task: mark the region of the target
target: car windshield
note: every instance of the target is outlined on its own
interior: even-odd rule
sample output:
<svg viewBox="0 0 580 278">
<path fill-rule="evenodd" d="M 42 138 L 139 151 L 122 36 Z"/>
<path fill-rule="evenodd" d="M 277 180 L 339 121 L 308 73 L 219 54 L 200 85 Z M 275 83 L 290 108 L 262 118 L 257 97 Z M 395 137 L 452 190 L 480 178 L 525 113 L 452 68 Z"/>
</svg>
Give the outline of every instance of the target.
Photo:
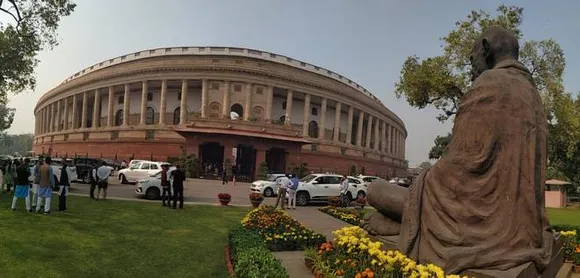
<svg viewBox="0 0 580 278">
<path fill-rule="evenodd" d="M 269 179 L 267 180 L 273 182 L 277 180 L 280 176 L 281 175 L 270 175 Z"/>
<path fill-rule="evenodd" d="M 300 181 L 301 182 L 305 183 L 309 183 L 311 181 L 318 176 L 312 175 L 307 175 L 307 176 L 302 178 Z"/>
</svg>

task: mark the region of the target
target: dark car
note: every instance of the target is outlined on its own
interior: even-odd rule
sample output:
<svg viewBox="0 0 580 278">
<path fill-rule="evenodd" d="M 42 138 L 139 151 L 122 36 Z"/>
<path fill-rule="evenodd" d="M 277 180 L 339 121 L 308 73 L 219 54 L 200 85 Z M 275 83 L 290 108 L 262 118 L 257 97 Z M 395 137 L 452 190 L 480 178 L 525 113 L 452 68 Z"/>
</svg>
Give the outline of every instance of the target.
<svg viewBox="0 0 580 278">
<path fill-rule="evenodd" d="M 103 161 L 105 161 L 106 165 L 112 167 L 116 171 L 120 170 L 122 164 L 112 159 L 108 159 L 104 158 Z"/>
<path fill-rule="evenodd" d="M 86 183 L 90 183 L 90 174 L 92 170 L 95 165 L 100 165 L 103 161 L 102 159 L 98 158 L 74 158 L 74 166 L 75 164 L 78 179 Z"/>
</svg>

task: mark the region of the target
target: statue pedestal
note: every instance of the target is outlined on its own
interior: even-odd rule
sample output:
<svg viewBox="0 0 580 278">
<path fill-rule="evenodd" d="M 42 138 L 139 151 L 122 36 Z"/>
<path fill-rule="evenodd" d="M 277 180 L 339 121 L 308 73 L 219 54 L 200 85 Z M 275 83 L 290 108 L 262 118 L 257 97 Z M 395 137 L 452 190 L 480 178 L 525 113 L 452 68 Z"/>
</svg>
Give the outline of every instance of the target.
<svg viewBox="0 0 580 278">
<path fill-rule="evenodd" d="M 475 277 L 480 278 L 551 278 L 555 277 L 560 269 L 563 265 L 563 238 L 558 232 L 554 239 L 553 252 L 552 259 L 547 268 L 542 273 L 538 273 L 533 263 L 526 263 L 508 270 L 503 271 L 499 270 L 477 269 L 472 269 L 462 272 L 461 276 Z M 397 250 L 398 236 L 368 236 L 373 240 L 383 242 L 383 250 Z"/>
</svg>

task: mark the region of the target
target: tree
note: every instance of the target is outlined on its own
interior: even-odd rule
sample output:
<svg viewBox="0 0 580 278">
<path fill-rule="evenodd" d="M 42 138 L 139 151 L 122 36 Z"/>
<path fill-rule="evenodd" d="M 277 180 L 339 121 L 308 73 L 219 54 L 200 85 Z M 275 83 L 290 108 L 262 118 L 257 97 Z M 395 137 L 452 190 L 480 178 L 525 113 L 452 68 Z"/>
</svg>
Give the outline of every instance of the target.
<svg viewBox="0 0 580 278">
<path fill-rule="evenodd" d="M 455 24 L 455 29 L 442 39 L 443 54 L 422 60 L 416 56 L 409 56 L 403 64 L 399 81 L 396 85 L 395 93 L 398 98 L 404 97 L 410 105 L 422 109 L 431 105 L 442 112 L 436 118 L 442 122 L 446 121 L 456 115 L 461 99 L 471 85 L 470 62 L 470 52 L 474 42 L 488 26 L 499 25 L 513 32 L 519 39 L 523 36 L 520 28 L 523 18 L 523 8 L 512 6 L 499 5 L 494 15 L 482 10 L 472 11 L 465 19 Z M 523 43 L 520 52 L 520 60 L 530 71 L 542 96 L 549 120 L 554 118 L 554 100 L 563 93 L 562 76 L 565 66 L 565 60 L 563 52 L 558 43 L 551 39 L 537 41 L 528 41 Z M 445 149 L 451 138 L 450 134 L 446 136 L 438 136 L 429 154 L 429 159 L 436 159 L 443 155 Z"/>
<path fill-rule="evenodd" d="M 17 154 L 21 155 L 25 155 L 32 150 L 33 134 L 27 134 L 11 135 L 4 133 L 0 133 L 0 155 L 13 155 Z"/>
<path fill-rule="evenodd" d="M 422 162 L 419 166 L 418 168 L 425 169 L 427 169 L 431 167 L 433 165 L 430 162 L 426 161 L 424 162 Z"/>
<path fill-rule="evenodd" d="M 264 161 L 262 162 L 261 162 L 259 166 L 257 178 L 260 180 L 266 180 L 267 178 L 268 170 L 268 166 L 266 162 Z"/>
<path fill-rule="evenodd" d="M 354 165 L 351 165 L 350 172 L 350 176 L 356 176 L 357 172 L 356 165 L 352 164 Z"/>
<path fill-rule="evenodd" d="M 37 55 L 40 50 L 51 49 L 58 44 L 56 31 L 61 18 L 72 13 L 76 5 L 69 0 L 0 0 L 0 15 L 6 15 L 2 18 L 8 18 L 8 22 L 0 22 L 0 132 L 7 129 L 12 125 L 15 109 L 7 107 L 9 93 L 17 94 L 25 90 L 34 90 L 36 83 L 34 70 L 38 62 Z"/>
</svg>

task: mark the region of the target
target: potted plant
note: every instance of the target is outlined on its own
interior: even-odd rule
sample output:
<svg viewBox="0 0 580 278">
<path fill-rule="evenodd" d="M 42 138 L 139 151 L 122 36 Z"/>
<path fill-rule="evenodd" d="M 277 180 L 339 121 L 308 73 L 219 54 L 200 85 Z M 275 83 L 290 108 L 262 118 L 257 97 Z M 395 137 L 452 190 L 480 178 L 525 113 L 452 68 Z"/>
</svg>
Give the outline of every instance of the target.
<svg viewBox="0 0 580 278">
<path fill-rule="evenodd" d="M 341 205 L 341 201 L 339 196 L 330 196 L 328 199 L 328 204 L 329 206 L 338 207 Z"/>
<path fill-rule="evenodd" d="M 361 209 L 365 209 L 364 208 L 366 204 L 366 198 L 365 196 L 361 196 L 356 199 L 356 205 L 360 207 Z"/>
<path fill-rule="evenodd" d="M 575 245 L 574 252 L 572 256 L 573 262 L 573 267 L 574 273 L 580 273 L 580 244 L 576 244 L 578 245 Z"/>
<path fill-rule="evenodd" d="M 255 193 L 250 193 L 249 196 L 250 201 L 253 207 L 256 208 L 261 204 L 264 198 L 264 196 L 260 193 L 253 192 Z"/>
<path fill-rule="evenodd" d="M 222 205 L 227 206 L 228 204 L 231 200 L 231 195 L 227 193 L 219 193 L 218 196 L 219 201 L 221 204 Z"/>
</svg>

